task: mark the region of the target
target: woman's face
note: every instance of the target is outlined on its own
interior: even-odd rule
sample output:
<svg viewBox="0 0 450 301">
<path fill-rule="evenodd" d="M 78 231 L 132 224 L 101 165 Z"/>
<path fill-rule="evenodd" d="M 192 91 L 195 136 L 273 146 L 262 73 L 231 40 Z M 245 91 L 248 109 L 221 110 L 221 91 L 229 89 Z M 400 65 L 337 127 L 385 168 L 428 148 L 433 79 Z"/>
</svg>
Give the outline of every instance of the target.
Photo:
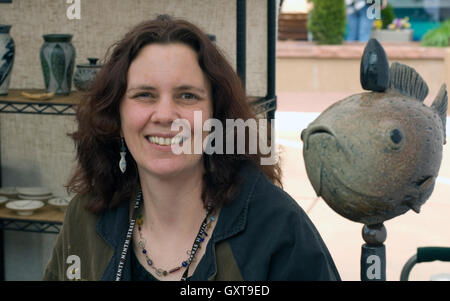
<svg viewBox="0 0 450 301">
<path fill-rule="evenodd" d="M 140 176 L 144 173 L 161 177 L 168 176 L 198 168 L 202 168 L 202 155 L 197 153 L 177 155 L 173 153 L 171 144 L 176 139 L 170 140 L 182 130 L 171 131 L 172 123 L 177 119 L 183 119 L 188 121 L 193 135 L 194 131 L 194 111 L 200 111 L 202 115 L 201 124 L 196 123 L 197 128 L 202 127 L 204 120 L 212 118 L 212 105 L 210 84 L 199 65 L 196 53 L 189 46 L 179 43 L 172 44 L 152 44 L 144 47 L 130 65 L 127 78 L 128 87 L 120 106 L 121 130 L 129 151 L 137 163 Z"/>
</svg>

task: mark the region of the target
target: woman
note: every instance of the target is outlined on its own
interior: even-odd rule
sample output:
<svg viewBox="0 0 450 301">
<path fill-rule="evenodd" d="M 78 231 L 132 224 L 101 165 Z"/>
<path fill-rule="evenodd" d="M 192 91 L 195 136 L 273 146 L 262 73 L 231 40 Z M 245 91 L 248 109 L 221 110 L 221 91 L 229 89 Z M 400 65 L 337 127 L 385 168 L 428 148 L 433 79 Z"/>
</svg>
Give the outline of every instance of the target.
<svg viewBox="0 0 450 301">
<path fill-rule="evenodd" d="M 210 132 L 202 130 L 204 121 L 214 118 L 225 124 L 227 119 L 255 119 L 239 79 L 224 57 L 203 32 L 188 22 L 161 16 L 154 20 L 138 25 L 116 44 L 111 56 L 100 72 L 86 102 L 81 103 L 77 113 L 78 129 L 73 135 L 77 150 L 78 168 L 69 182 L 69 190 L 78 194 L 67 210 L 64 224 L 45 272 L 44 279 L 51 280 L 79 279 L 94 280 L 332 280 L 340 278 L 327 249 L 311 222 L 293 199 L 274 184 L 281 184 L 279 165 L 260 165 L 261 154 L 238 154 L 236 144 L 234 154 L 217 152 L 210 154 L 199 152 L 174 154 L 173 147 L 187 145 L 194 149 L 195 133 L 200 133 L 203 141 Z M 179 130 L 174 130 L 173 123 L 177 120 L 183 120 L 190 126 L 194 139 L 178 139 Z M 201 125 L 196 120 L 196 116 L 202 116 Z M 250 144 L 247 136 L 245 150 Z"/>
</svg>

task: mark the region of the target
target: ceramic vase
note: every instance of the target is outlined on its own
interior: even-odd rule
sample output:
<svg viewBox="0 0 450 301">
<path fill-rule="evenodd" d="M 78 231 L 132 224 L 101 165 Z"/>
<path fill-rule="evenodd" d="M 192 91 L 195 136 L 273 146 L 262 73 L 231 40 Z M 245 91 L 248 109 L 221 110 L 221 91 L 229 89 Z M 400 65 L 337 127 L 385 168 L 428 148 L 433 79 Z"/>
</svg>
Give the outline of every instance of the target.
<svg viewBox="0 0 450 301">
<path fill-rule="evenodd" d="M 77 65 L 77 69 L 74 75 L 74 84 L 77 89 L 81 91 L 88 91 L 91 87 L 98 73 L 102 66 L 97 64 L 98 58 L 88 58 L 89 64 L 83 64 Z"/>
<path fill-rule="evenodd" d="M 9 33 L 11 25 L 0 25 L 0 95 L 7 95 L 10 82 L 11 72 L 13 67 L 15 52 L 15 46 L 13 38 L 11 37 Z"/>
<path fill-rule="evenodd" d="M 42 68 L 46 91 L 49 92 L 54 92 L 58 95 L 67 95 L 70 93 L 75 59 L 75 49 L 71 43 L 72 35 L 68 34 L 46 34 L 48 35 L 43 35 L 44 43 L 41 48 L 40 55 Z"/>
</svg>

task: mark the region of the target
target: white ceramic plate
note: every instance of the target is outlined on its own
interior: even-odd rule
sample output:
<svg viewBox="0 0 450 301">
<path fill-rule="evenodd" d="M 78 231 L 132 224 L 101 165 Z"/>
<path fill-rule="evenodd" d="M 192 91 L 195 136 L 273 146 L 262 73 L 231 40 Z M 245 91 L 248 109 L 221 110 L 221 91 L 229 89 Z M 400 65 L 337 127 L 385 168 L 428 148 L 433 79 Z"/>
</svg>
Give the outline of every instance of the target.
<svg viewBox="0 0 450 301">
<path fill-rule="evenodd" d="M 4 196 L 0 196 L 0 205 L 8 201 L 8 198 Z"/>
<path fill-rule="evenodd" d="M 54 196 L 52 194 L 41 196 L 34 196 L 18 194 L 20 195 L 16 196 L 20 199 L 27 200 L 48 200 Z"/>
<path fill-rule="evenodd" d="M 0 190 L 0 195 L 5 196 L 16 196 L 18 193 L 16 187 L 1 187 Z"/>
<path fill-rule="evenodd" d="M 44 206 L 44 204 L 42 201 L 32 200 L 18 200 L 14 201 L 11 201 L 6 204 L 6 208 L 10 209 L 14 211 L 19 215 L 29 215 L 33 214 L 34 211 Z"/>
<path fill-rule="evenodd" d="M 48 199 L 48 204 L 58 208 L 62 211 L 65 211 L 71 200 L 70 196 L 65 198 L 59 197 L 56 198 L 53 198 L 49 200 Z"/>
<path fill-rule="evenodd" d="M 18 187 L 17 190 L 18 194 L 32 196 L 44 196 L 52 194 L 52 193 L 48 188 L 44 187 Z"/>
</svg>

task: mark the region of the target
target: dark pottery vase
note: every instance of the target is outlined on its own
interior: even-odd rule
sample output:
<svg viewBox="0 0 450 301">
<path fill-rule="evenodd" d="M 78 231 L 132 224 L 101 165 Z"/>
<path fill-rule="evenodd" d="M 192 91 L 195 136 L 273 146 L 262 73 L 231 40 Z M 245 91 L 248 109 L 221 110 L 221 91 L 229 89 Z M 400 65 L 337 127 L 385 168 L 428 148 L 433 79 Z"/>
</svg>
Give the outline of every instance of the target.
<svg viewBox="0 0 450 301">
<path fill-rule="evenodd" d="M 43 35 L 44 43 L 41 47 L 40 56 L 45 85 L 46 92 L 54 92 L 58 95 L 67 95 L 70 93 L 75 59 L 75 49 L 71 43 L 72 35 L 70 34 L 46 34 L 48 35 Z"/>
<path fill-rule="evenodd" d="M 77 65 L 77 69 L 74 75 L 74 84 L 77 89 L 84 92 L 88 91 L 91 87 L 98 73 L 102 66 L 102 65 L 97 64 L 98 58 L 88 58 L 89 64 L 83 64 Z"/>
<path fill-rule="evenodd" d="M 11 73 L 13 67 L 15 52 L 15 45 L 13 39 L 9 33 L 11 25 L 0 25 L 0 95 L 7 95 L 10 83 Z"/>
</svg>

